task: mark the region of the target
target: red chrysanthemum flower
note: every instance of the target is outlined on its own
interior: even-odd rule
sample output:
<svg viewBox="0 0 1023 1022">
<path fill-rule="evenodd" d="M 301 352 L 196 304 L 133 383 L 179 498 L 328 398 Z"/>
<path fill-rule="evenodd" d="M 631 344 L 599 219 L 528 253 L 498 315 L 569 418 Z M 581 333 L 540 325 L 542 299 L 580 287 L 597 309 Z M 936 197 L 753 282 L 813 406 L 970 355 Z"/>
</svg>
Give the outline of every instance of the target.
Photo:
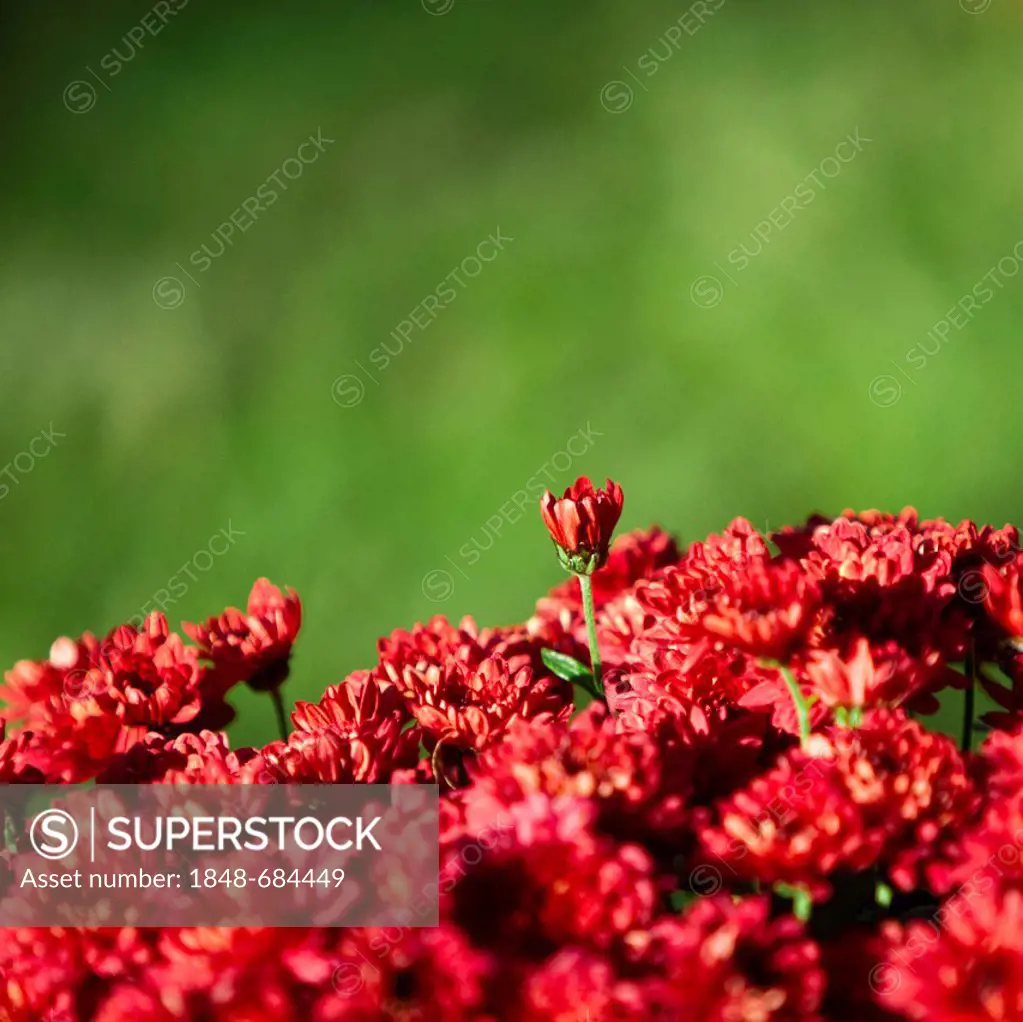
<svg viewBox="0 0 1023 1022">
<path fill-rule="evenodd" d="M 790 562 L 752 561 L 744 573 L 725 578 L 721 587 L 710 596 L 706 607 L 696 623 L 696 630 L 759 657 L 787 662 L 813 623 L 820 599 L 818 586 L 799 566 Z"/>
<path fill-rule="evenodd" d="M 805 674 L 813 692 L 825 706 L 849 708 L 882 705 L 898 706 L 906 703 L 925 687 L 933 674 L 926 665 L 911 657 L 898 644 L 890 643 L 881 649 L 872 651 L 868 640 L 862 637 L 855 640 L 848 654 L 833 649 L 812 651 L 805 665 Z"/>
<path fill-rule="evenodd" d="M 826 982 L 817 945 L 806 935 L 801 924 L 790 915 L 771 920 L 769 899 L 760 896 L 735 903 L 724 894 L 699 900 L 681 920 L 669 919 L 655 924 L 647 938 L 642 958 L 647 967 L 656 966 L 657 976 L 640 982 L 646 1018 L 694 1019 L 709 1022 L 737 1022 L 744 1019 L 759 1022 L 817 1022 Z"/>
<path fill-rule="evenodd" d="M 658 573 L 653 580 L 639 582 L 634 589 L 635 597 L 651 618 L 642 638 L 642 645 L 637 645 L 636 652 L 643 656 L 652 646 L 690 643 L 699 635 L 698 622 L 716 596 L 732 584 L 738 585 L 754 564 L 766 563 L 771 555 L 763 538 L 744 518 L 732 522 L 720 536 L 712 535 L 706 541 L 692 544 L 678 563 Z"/>
<path fill-rule="evenodd" d="M 33 734 L 24 731 L 10 737 L 6 737 L 6 723 L 0 718 L 0 784 L 22 783 L 39 784 L 45 783 L 46 777 L 34 762 L 32 748 Z"/>
<path fill-rule="evenodd" d="M 888 956 L 870 972 L 869 981 L 881 1006 L 908 1018 L 953 1022 L 1023 1019 L 1023 892 L 1017 889 L 1002 890 L 996 887 L 982 894 L 951 898 L 928 919 L 911 922 L 904 926 L 892 922 L 884 927 Z"/>
<path fill-rule="evenodd" d="M 160 932 L 124 927 L 98 929 L 41 928 L 5 928 L 0 933 L 0 1015 L 6 1022 L 91 1022 L 102 1019 L 106 1022 L 127 1022 L 135 1016 L 104 1012 L 102 1004 L 120 988 L 131 987 L 133 979 L 144 977 L 158 956 L 155 946 Z"/>
<path fill-rule="evenodd" d="M 590 575 L 607 561 L 612 536 L 622 512 L 624 496 L 620 486 L 608 479 L 604 489 L 595 489 L 588 477 L 580 477 L 573 485 L 567 488 L 560 499 L 547 489 L 541 500 L 541 514 L 564 566 L 573 573 Z"/>
<path fill-rule="evenodd" d="M 475 669 L 490 656 L 500 656 L 514 672 L 525 666 L 531 667 L 537 675 L 549 675 L 540 655 L 544 644 L 523 626 L 479 629 L 471 616 L 464 617 L 457 626 L 450 623 L 444 615 L 436 615 L 425 624 L 416 623 L 410 631 L 399 629 L 377 641 L 379 663 L 372 673 L 378 680 L 402 688 L 404 668 L 410 667 L 422 670 L 431 665 L 444 666 L 454 663 Z M 570 690 L 566 685 L 564 691 L 567 699 Z"/>
<path fill-rule="evenodd" d="M 515 719 L 532 720 L 540 726 L 564 718 L 571 712 L 572 706 L 565 684 L 546 676 L 536 678 L 528 666 L 513 671 L 502 657 L 492 656 L 473 668 L 454 662 L 405 668 L 402 679 L 403 693 L 414 716 L 433 742 L 477 750 L 482 749 L 494 739 Z"/>
<path fill-rule="evenodd" d="M 971 894 L 988 890 L 995 884 L 1015 886 L 1023 890 L 1023 742 L 1023 732 L 1018 730 L 1013 733 L 993 732 L 969 761 L 975 785 L 982 795 L 982 802 L 974 818 L 954 835 L 954 846 L 948 888 Z"/>
<path fill-rule="evenodd" d="M 201 682 L 202 674 L 195 651 L 185 646 L 177 635 L 170 633 L 166 619 L 162 614 L 155 612 L 146 619 L 141 632 L 128 624 L 116 630 L 105 643 L 94 671 L 101 675 L 94 680 L 87 676 L 85 687 L 101 704 L 112 703 L 126 725 L 156 730 L 165 725 L 181 725 L 193 721 L 203 709 Z"/>
<path fill-rule="evenodd" d="M 34 747 L 37 763 L 49 777 L 71 782 L 88 780 L 153 730 L 168 738 L 182 733 L 222 727 L 232 719 L 233 711 L 223 700 L 223 694 L 199 662 L 196 649 L 185 646 L 180 637 L 169 632 L 165 615 L 154 611 L 139 628 L 127 624 L 115 629 L 101 642 L 88 633 L 77 641 L 65 637 L 54 642 L 49 660 L 37 665 L 23 662 L 8 674 L 4 698 L 24 711 L 23 724 L 37 735 Z M 37 698 L 25 708 L 23 699 L 31 693 Z M 40 682 L 41 687 L 24 685 L 30 678 Z"/>
<path fill-rule="evenodd" d="M 616 993 L 617 984 L 613 966 L 606 957 L 576 948 L 569 947 L 561 950 L 537 967 L 527 972 L 521 993 L 521 1007 L 510 1016 L 516 1022 L 574 1022 L 578 1020 L 629 1019 Z"/>
<path fill-rule="evenodd" d="M 141 1016 L 161 1022 L 586 1022 L 630 1022 L 702 1017 L 723 1022 L 915 1018 L 1001 1020 L 1023 1014 L 1023 689 L 1023 561 L 1017 531 L 869 511 L 813 520 L 774 536 L 779 554 L 743 519 L 681 555 L 660 530 L 626 536 L 606 553 L 622 505 L 620 488 L 598 491 L 583 479 L 560 500 L 545 496 L 544 519 L 590 576 L 556 587 L 526 625 L 489 630 L 439 617 L 380 639 L 378 663 L 295 708 L 288 740 L 231 752 L 225 733 L 227 687 L 243 679 L 271 689 L 283 680 L 302 609 L 295 594 L 258 582 L 247 608 L 187 628 L 202 648 L 187 648 L 159 614 L 106 636 L 57 639 L 44 661 L 16 663 L 2 692 L 16 733 L 0 732 L 0 783 L 98 780 L 105 783 L 440 783 L 440 927 L 370 929 L 5 930 L 0 935 L 0 1019 L 12 1022 L 127 1022 Z M 985 721 L 1006 728 L 970 754 L 906 716 L 970 674 L 1000 707 Z M 590 652 L 602 654 L 605 699 L 572 719 L 572 690 L 546 667 L 540 653 L 551 648 L 586 662 L 589 623 L 597 631 Z M 812 706 L 812 735 L 797 749 L 795 709 L 782 675 L 768 660 L 784 661 Z M 785 913 L 786 885 L 808 891 L 815 900 L 807 927 Z M 707 883 L 727 890 L 680 910 L 679 897 Z M 371 880 L 389 893 L 402 885 L 380 870 Z M 399 845 L 423 851 L 423 842 L 403 833 Z"/>
<path fill-rule="evenodd" d="M 651 645 L 642 656 L 613 672 L 609 679 L 607 699 L 625 729 L 642 731 L 663 712 L 688 720 L 695 734 L 721 734 L 727 722 L 755 715 L 775 714 L 775 725 L 793 734 L 798 733 L 794 710 L 775 669 L 762 666 L 755 658 L 739 650 L 700 640 L 692 644 Z M 763 731 L 766 718 L 755 730 Z M 760 695 L 765 688 L 769 690 L 769 697 Z"/>
<path fill-rule="evenodd" d="M 355 735 L 384 728 L 401 731 L 411 720 L 411 714 L 400 692 L 393 686 L 382 682 L 367 671 L 356 671 L 339 685 L 329 686 L 316 704 L 298 701 L 292 714 L 292 722 L 297 730 L 312 733 L 327 729 L 334 729 L 346 734 Z"/>
<path fill-rule="evenodd" d="M 688 802 L 692 792 L 692 751 L 668 717 L 646 732 L 618 733 L 615 720 L 603 705 L 594 705 L 571 722 L 538 727 L 526 721 L 515 721 L 503 739 L 487 748 L 469 769 L 472 784 L 460 794 L 458 824 L 472 834 L 502 818 L 508 805 L 540 793 L 549 797 L 589 799 L 596 806 L 598 829 L 623 841 L 642 840 L 649 847 L 669 848 L 687 832 Z"/>
<path fill-rule="evenodd" d="M 4 684 L 0 689 L 0 696 L 5 704 L 7 717 L 20 722 L 27 727 L 46 722 L 50 715 L 50 709 L 54 704 L 59 705 L 68 698 L 65 686 L 66 670 L 53 661 L 54 653 L 65 640 L 57 639 L 51 648 L 50 659 L 40 661 L 20 660 L 4 675 Z M 75 684 L 77 677 L 73 679 L 73 691 L 69 696 L 75 698 L 80 693 L 80 684 Z M 87 633 L 82 639 L 95 639 Z"/>
<path fill-rule="evenodd" d="M 260 756 L 255 749 L 247 748 L 231 751 L 225 733 L 205 730 L 196 734 L 187 733 L 170 740 L 157 733 L 150 733 L 124 755 L 115 759 L 97 779 L 99 783 L 120 784 L 162 783 L 167 784 L 222 784 L 259 782 L 259 768 L 253 769 Z"/>
<path fill-rule="evenodd" d="M 290 654 L 302 622 L 302 607 L 297 593 L 289 587 L 283 592 L 266 578 L 261 578 L 254 584 L 248 599 L 246 612 L 231 608 L 201 624 L 184 623 L 183 628 L 215 666 L 217 674 L 226 687 L 244 679 L 256 691 L 272 691 L 280 687 L 288 676 Z"/>
<path fill-rule="evenodd" d="M 788 751 L 774 768 L 716 806 L 700 837 L 708 860 L 725 864 L 731 875 L 803 887 L 819 895 L 830 890 L 829 877 L 838 872 L 853 873 L 881 863 L 894 885 L 906 891 L 920 883 L 943 891 L 949 884 L 948 862 L 941 845 L 975 815 L 979 799 L 952 740 L 930 732 L 900 713 L 879 710 L 870 712 L 860 729 L 832 729 L 829 734 L 813 734 L 807 748 Z"/>
<path fill-rule="evenodd" d="M 103 641 L 86 632 L 78 641 L 63 636 L 53 643 L 48 660 L 40 662 L 21 661 L 6 676 L 6 683 L 0 694 L 11 709 L 11 715 L 30 727 L 47 727 L 57 718 L 87 714 L 90 700 L 99 702 L 104 709 L 113 706 L 124 725 L 156 728 L 189 723 L 202 712 L 205 724 L 220 728 L 232 718 L 229 709 L 218 703 L 216 689 L 199 664 L 195 650 L 184 646 L 179 636 L 170 633 L 165 615 L 153 611 L 139 628 L 126 624 L 114 629 Z"/>
<path fill-rule="evenodd" d="M 850 636 L 864 635 L 874 644 L 895 639 L 915 657 L 938 649 L 945 658 L 962 658 L 968 641 L 969 619 L 955 602 L 958 581 L 953 577 L 954 555 L 950 547 L 918 529 L 912 516 L 898 522 L 868 519 L 864 521 L 843 517 L 816 527 L 810 536 L 810 548 L 800 559 L 809 574 L 819 581 L 826 605 L 819 624 L 819 646 L 843 646 Z M 791 548 L 779 537 L 783 552 L 788 556 Z M 949 674 L 946 684 L 955 680 Z"/>
<path fill-rule="evenodd" d="M 438 664 L 453 661 L 476 667 L 487 655 L 479 639 L 479 631 L 471 617 L 466 617 L 457 625 L 451 624 L 444 615 L 436 615 L 425 623 L 416 623 L 411 630 L 397 629 L 388 636 L 380 638 L 377 643 L 379 666 L 377 673 L 385 680 L 400 686 L 403 671 L 406 666 L 415 666 L 422 661 Z"/>
<path fill-rule="evenodd" d="M 286 741 L 272 741 L 260 751 L 267 776 L 275 783 L 287 782 L 313 784 L 319 783 L 330 784 L 370 783 L 369 778 L 379 779 L 382 772 L 376 761 L 376 749 L 364 742 L 347 740 L 335 731 L 324 731 L 316 733 L 293 732 Z"/>
<path fill-rule="evenodd" d="M 622 947 L 628 934 L 651 924 L 657 904 L 657 886 L 653 860 L 639 845 L 620 843 L 596 830 L 597 809 L 589 800 L 569 797 L 551 798 L 538 792 L 508 805 L 502 815 L 501 840 L 468 832 L 450 835 L 442 852 L 441 873 L 442 912 L 467 933 L 476 945 L 513 957 L 532 957 L 543 949 L 572 944 L 598 951 Z M 466 851 L 478 842 L 486 854 L 469 856 Z"/>
<path fill-rule="evenodd" d="M 982 569 L 984 586 L 983 597 L 984 606 L 993 621 L 1011 637 L 1023 638 L 1023 554 L 1020 554 L 1001 570 L 993 564 L 985 564 Z"/>
<path fill-rule="evenodd" d="M 421 733 L 417 727 L 406 727 L 411 718 L 398 690 L 364 672 L 356 672 L 340 685 L 329 687 L 318 704 L 300 702 L 291 716 L 296 729 L 285 741 L 270 742 L 261 752 L 263 770 L 270 781 L 287 780 L 308 783 L 386 783 L 396 771 L 415 769 Z"/>
</svg>

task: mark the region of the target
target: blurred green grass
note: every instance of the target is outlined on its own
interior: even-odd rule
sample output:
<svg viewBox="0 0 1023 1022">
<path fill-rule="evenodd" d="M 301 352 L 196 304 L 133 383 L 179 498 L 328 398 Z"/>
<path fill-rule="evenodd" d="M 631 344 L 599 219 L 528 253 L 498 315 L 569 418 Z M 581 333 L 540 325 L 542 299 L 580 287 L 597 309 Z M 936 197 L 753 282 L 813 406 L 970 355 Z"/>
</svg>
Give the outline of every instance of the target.
<svg viewBox="0 0 1023 1022">
<path fill-rule="evenodd" d="M 520 620 L 560 574 L 538 519 L 515 520 L 471 567 L 457 552 L 587 422 L 601 436 L 557 478 L 614 475 L 626 489 L 625 527 L 660 521 L 692 540 L 743 514 L 771 528 L 816 510 L 914 504 L 925 514 L 1005 522 L 1018 515 L 1023 416 L 1017 396 L 1023 285 L 1013 279 L 916 372 L 904 355 L 1021 237 L 1019 14 L 1004 0 L 973 16 L 954 3 L 802 8 L 729 0 L 670 52 L 663 39 L 689 6 L 652 0 L 639 10 L 604 0 L 555 8 L 497 0 L 458 0 L 448 15 L 430 16 L 418 2 L 366 3 L 331 13 L 307 5 L 186 6 L 99 90 L 93 110 L 72 114 L 61 96 L 139 23 L 147 7 L 116 2 L 85 14 L 69 5 L 5 11 L 0 41 L 9 107 L 0 183 L 1 467 L 51 423 L 67 437 L 0 501 L 5 577 L 0 618 L 0 660 L 43 656 L 55 635 L 104 630 L 132 616 L 227 523 L 245 534 L 167 610 L 174 622 L 240 603 L 259 574 L 299 588 L 307 611 L 289 695 L 309 697 L 372 659 L 375 637 L 439 611 L 491 623 Z M 180 308 L 158 308 L 151 294 L 317 128 L 336 141 L 187 292 Z M 332 381 L 359 368 L 397 325 L 497 226 L 516 240 L 367 386 L 364 401 L 345 409 L 332 400 Z M 751 263 L 713 309 L 693 304 L 691 283 L 714 269 L 856 127 L 873 141 Z M 650 48 L 668 56 L 622 114 L 600 105 L 604 84 L 627 78 Z M 271 737 L 270 708 L 244 695 L 236 742 Z M 901 400 L 879 408 L 867 390 L 883 374 L 901 382 Z M 435 603 L 423 576 L 450 569 L 454 593 Z"/>
</svg>

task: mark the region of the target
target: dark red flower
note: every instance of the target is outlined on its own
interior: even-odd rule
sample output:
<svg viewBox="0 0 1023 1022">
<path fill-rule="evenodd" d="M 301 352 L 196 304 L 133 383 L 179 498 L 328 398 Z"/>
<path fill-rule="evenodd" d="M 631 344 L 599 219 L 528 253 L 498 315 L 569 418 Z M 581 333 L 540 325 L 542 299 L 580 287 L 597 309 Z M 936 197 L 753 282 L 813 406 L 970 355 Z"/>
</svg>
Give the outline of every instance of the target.
<svg viewBox="0 0 1023 1022">
<path fill-rule="evenodd" d="M 547 1022 L 612 1019 L 629 1018 L 621 1011 L 616 995 L 616 979 L 613 966 L 606 957 L 576 948 L 569 947 L 561 950 L 537 967 L 529 971 L 521 993 L 522 1004 L 520 1009 L 511 1016 L 515 1022 Z"/>
<path fill-rule="evenodd" d="M 640 983 L 647 1018 L 689 1019 L 713 1022 L 752 1020 L 759 1022 L 817 1022 L 826 982 L 820 963 L 820 949 L 792 915 L 771 919 L 769 898 L 753 897 L 736 903 L 723 894 L 699 900 L 681 920 L 667 919 L 656 924 L 644 939 L 642 963 L 656 975 Z"/>
<path fill-rule="evenodd" d="M 6 1022 L 90 1022 L 102 1018 L 106 1022 L 126 1022 L 135 1016 L 97 1012 L 95 1007 L 131 983 L 130 977 L 143 977 L 158 956 L 155 947 L 159 939 L 159 931 L 146 931 L 125 927 L 100 929 L 47 928 L 6 928 L 0 931 L 0 1015 Z"/>
<path fill-rule="evenodd" d="M 142 631 L 125 624 L 108 638 L 93 670 L 100 675 L 94 681 L 87 675 L 85 690 L 91 693 L 101 704 L 112 703 L 125 724 L 154 729 L 169 724 L 185 724 L 195 719 L 202 709 L 202 695 L 199 683 L 202 676 L 195 651 L 186 647 L 178 636 L 169 632 L 166 617 L 156 611 L 146 619 Z"/>
<path fill-rule="evenodd" d="M 567 488 L 560 499 L 547 489 L 541 500 L 541 514 L 565 568 L 577 574 L 591 574 L 606 562 L 613 533 L 621 514 L 624 500 L 621 486 L 608 479 L 604 489 L 595 489 L 588 477 L 580 477 L 573 485 Z"/>
<path fill-rule="evenodd" d="M 288 782 L 310 784 L 333 784 L 370 783 L 370 778 L 380 779 L 381 771 L 376 762 L 376 749 L 361 740 L 347 740 L 334 730 L 311 733 L 294 731 L 286 741 L 273 741 L 261 750 L 266 773 L 273 783 Z"/>
<path fill-rule="evenodd" d="M 442 913 L 470 936 L 475 944 L 511 957 L 534 956 L 542 949 L 571 944 L 602 952 L 621 945 L 631 931 L 649 926 L 657 907 L 657 885 L 653 860 L 638 844 L 618 842 L 597 830 L 597 808 L 589 799 L 566 796 L 553 798 L 536 792 L 522 800 L 509 803 L 497 821 L 489 821 L 477 832 L 472 819 L 467 830 L 450 832 L 442 843 L 441 875 Z M 466 848 L 474 847 L 480 854 L 466 855 Z"/>
<path fill-rule="evenodd" d="M 930 668 L 963 659 L 970 646 L 976 609 L 960 597 L 968 590 L 956 567 L 958 542 L 949 535 L 947 523 L 865 524 L 843 518 L 814 532 L 814 550 L 803 561 L 809 571 L 820 578 L 827 605 L 819 627 L 819 646 L 847 647 L 852 639 L 865 636 L 874 648 L 892 640 Z M 950 670 L 936 676 L 940 687 L 962 684 L 962 676 Z"/>
<path fill-rule="evenodd" d="M 571 721 L 540 727 L 523 720 L 510 725 L 504 738 L 484 751 L 470 768 L 472 783 L 459 798 L 466 828 L 473 833 L 502 818 L 510 803 L 527 800 L 539 792 L 552 798 L 574 797 L 591 800 L 597 809 L 599 830 L 623 840 L 641 840 L 664 847 L 680 840 L 688 820 L 688 802 L 692 794 L 692 751 L 669 717 L 643 732 L 618 733 L 614 719 L 603 704 L 595 704 Z"/>
<path fill-rule="evenodd" d="M 384 728 L 401 731 L 412 720 L 410 711 L 398 689 L 380 680 L 367 671 L 356 671 L 340 684 L 327 687 L 317 704 L 298 701 L 292 714 L 292 722 L 297 730 L 312 733 L 328 729 L 333 729 L 352 736 Z"/>
<path fill-rule="evenodd" d="M 289 587 L 283 592 L 266 578 L 261 578 L 254 584 L 248 599 L 246 613 L 231 607 L 202 624 L 183 623 L 183 628 L 213 663 L 218 676 L 226 687 L 244 679 L 256 691 L 269 691 L 279 688 L 287 678 L 292 647 L 301 626 L 302 608 L 298 594 Z"/>
<path fill-rule="evenodd" d="M 1023 766 L 1023 732 L 1011 733 L 994 732 L 970 760 L 971 773 L 983 800 L 974 819 L 955 834 L 953 863 L 950 869 L 948 886 L 970 894 L 990 890 L 994 883 L 1023 889 Z"/>
</svg>

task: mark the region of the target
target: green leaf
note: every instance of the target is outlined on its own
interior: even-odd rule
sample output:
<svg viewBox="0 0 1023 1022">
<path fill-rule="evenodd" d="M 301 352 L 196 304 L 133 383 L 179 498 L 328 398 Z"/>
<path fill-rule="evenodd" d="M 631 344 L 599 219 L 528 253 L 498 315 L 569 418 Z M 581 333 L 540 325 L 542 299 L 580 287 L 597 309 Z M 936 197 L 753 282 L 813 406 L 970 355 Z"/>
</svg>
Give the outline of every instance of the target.
<svg viewBox="0 0 1023 1022">
<path fill-rule="evenodd" d="M 679 889 L 672 892 L 669 897 L 671 907 L 673 911 L 680 914 L 684 912 L 692 902 L 696 901 L 697 895 L 691 891 Z"/>
<path fill-rule="evenodd" d="M 589 669 L 579 661 L 567 655 L 551 649 L 542 649 L 541 653 L 544 664 L 557 676 L 571 683 L 574 687 L 574 706 L 576 715 L 596 699 L 601 698 L 597 691 L 592 674 Z"/>
<path fill-rule="evenodd" d="M 592 680 L 592 674 L 588 667 L 572 657 L 554 650 L 545 648 L 541 652 L 542 660 L 549 670 L 558 677 L 568 681 L 575 682 L 581 679 Z"/>
<path fill-rule="evenodd" d="M 594 693 L 589 689 L 579 684 L 574 684 L 574 716 L 586 709 L 595 699 Z"/>
<path fill-rule="evenodd" d="M 800 885 L 790 885 L 782 882 L 778 882 L 773 885 L 774 892 L 784 898 L 792 900 L 792 909 L 793 915 L 802 922 L 807 922 L 811 916 L 813 904 L 812 898 L 808 890 Z"/>
</svg>

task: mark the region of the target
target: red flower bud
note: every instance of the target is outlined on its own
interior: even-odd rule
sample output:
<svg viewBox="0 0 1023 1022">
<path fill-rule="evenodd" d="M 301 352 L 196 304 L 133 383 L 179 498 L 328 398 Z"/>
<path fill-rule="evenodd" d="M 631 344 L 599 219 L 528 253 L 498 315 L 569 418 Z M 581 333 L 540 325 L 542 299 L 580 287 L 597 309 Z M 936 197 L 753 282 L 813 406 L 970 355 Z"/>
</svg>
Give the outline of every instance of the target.
<svg viewBox="0 0 1023 1022">
<path fill-rule="evenodd" d="M 588 477 L 580 477 L 558 500 L 549 489 L 541 499 L 541 515 L 559 552 L 559 558 L 566 569 L 576 574 L 590 575 L 606 562 L 613 533 L 620 517 L 623 505 L 623 493 L 620 486 L 608 479 L 606 489 L 596 490 Z"/>
</svg>

